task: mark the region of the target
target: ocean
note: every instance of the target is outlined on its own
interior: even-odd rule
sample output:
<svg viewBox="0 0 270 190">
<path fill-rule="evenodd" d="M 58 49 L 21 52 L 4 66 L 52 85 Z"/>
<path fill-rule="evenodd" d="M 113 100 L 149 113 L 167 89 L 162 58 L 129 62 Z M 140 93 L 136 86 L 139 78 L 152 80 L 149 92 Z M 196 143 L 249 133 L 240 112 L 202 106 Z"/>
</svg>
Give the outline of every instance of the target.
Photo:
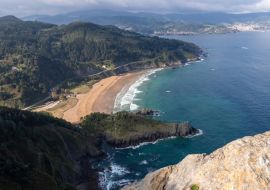
<svg viewBox="0 0 270 190">
<path fill-rule="evenodd" d="M 166 69 L 160 70 L 147 76 L 131 89 L 135 94 L 130 91 L 125 100 L 125 108 L 149 108 L 161 111 L 161 115 L 155 119 L 170 122 L 190 121 L 194 127 L 202 130 L 203 134 L 190 138 L 172 138 L 125 149 L 114 149 L 109 147 L 105 147 L 108 153 L 108 158 L 96 167 L 105 170 L 100 173 L 101 177 L 101 183 L 104 189 L 113 190 L 136 180 L 143 178 L 147 173 L 168 165 L 176 164 L 189 154 L 205 153 L 209 153 L 231 141 L 249 135 L 253 135 L 270 130 L 270 36 L 270 32 L 246 32 L 233 34 L 215 35 L 183 36 L 169 36 L 172 38 L 192 42 L 200 46 L 208 55 L 203 61 L 193 63 L 177 69 Z"/>
</svg>

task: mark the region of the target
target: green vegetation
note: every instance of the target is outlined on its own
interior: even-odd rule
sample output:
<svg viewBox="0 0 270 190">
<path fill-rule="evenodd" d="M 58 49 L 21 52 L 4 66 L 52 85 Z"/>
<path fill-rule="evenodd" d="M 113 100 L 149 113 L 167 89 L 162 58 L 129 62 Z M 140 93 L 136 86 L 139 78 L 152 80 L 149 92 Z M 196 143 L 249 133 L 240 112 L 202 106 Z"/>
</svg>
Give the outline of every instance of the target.
<svg viewBox="0 0 270 190">
<path fill-rule="evenodd" d="M 63 120 L 57 119 L 45 114 L 23 111 L 1 107 L 0 112 L 0 189 L 7 190 L 48 190 L 61 190 L 74 189 L 80 183 L 92 183 L 92 190 L 97 189 L 96 174 L 91 168 L 81 164 L 83 160 L 87 155 L 96 156 L 102 153 L 96 146 L 96 139 L 85 134 L 80 129 L 73 126 Z M 90 173 L 87 175 L 83 174 L 83 167 Z"/>
<path fill-rule="evenodd" d="M 198 185 L 195 184 L 191 186 L 191 190 L 199 190 L 200 189 Z"/>
<path fill-rule="evenodd" d="M 193 44 L 175 40 L 161 39 L 157 37 L 148 37 L 135 33 L 122 30 L 110 26 L 106 27 L 88 23 L 75 23 L 59 26 L 37 22 L 25 22 L 11 16 L 0 18 L 0 105 L 21 108 L 48 96 L 53 92 L 61 92 L 61 88 L 72 85 L 74 81 L 80 81 L 84 78 L 90 75 L 105 70 L 112 69 L 135 61 L 135 65 L 122 67 L 115 71 L 107 74 L 120 73 L 132 69 L 143 68 L 151 66 L 157 66 L 162 63 L 167 63 L 179 60 L 184 62 L 189 58 L 198 56 L 201 50 Z M 105 72 L 101 77 L 107 76 Z"/>
<path fill-rule="evenodd" d="M 160 121 L 154 120 L 150 118 L 137 113 L 123 112 L 120 112 L 110 115 L 99 113 L 95 113 L 85 117 L 80 125 L 90 134 L 95 134 L 102 137 L 109 144 L 113 146 L 120 147 L 124 147 L 133 145 L 137 145 L 144 142 L 154 141 L 163 138 L 174 136 L 183 136 L 187 135 L 196 134 L 198 131 L 194 128 L 187 122 L 179 124 L 166 124 Z"/>
<path fill-rule="evenodd" d="M 171 129 L 171 126 L 134 113 L 122 112 L 113 115 L 109 115 L 98 113 L 85 117 L 80 126 L 75 126 L 61 119 L 55 118 L 45 113 L 37 113 L 10 108 L 0 107 L 0 189 L 9 190 L 60 190 L 77 189 L 78 186 L 93 190 L 98 189 L 97 176 L 97 172 L 92 169 L 90 161 L 103 155 L 101 148 L 102 141 L 128 142 L 129 138 L 146 134 L 151 134 L 148 132 L 161 132 L 167 129 Z"/>
<path fill-rule="evenodd" d="M 126 112 L 118 112 L 118 113 L 111 115 L 100 113 L 94 113 L 84 118 L 81 124 L 83 128 L 87 130 L 88 132 L 97 134 L 98 133 L 106 135 L 107 138 L 120 139 L 127 139 L 137 134 L 143 134 L 146 132 L 155 131 L 168 125 L 165 124 L 159 121 L 154 120 L 134 113 Z"/>
<path fill-rule="evenodd" d="M 76 87 L 73 88 L 69 91 L 73 94 L 83 94 L 89 92 L 89 91 L 97 81 L 93 80 L 91 81 L 89 81 L 76 86 Z"/>
</svg>

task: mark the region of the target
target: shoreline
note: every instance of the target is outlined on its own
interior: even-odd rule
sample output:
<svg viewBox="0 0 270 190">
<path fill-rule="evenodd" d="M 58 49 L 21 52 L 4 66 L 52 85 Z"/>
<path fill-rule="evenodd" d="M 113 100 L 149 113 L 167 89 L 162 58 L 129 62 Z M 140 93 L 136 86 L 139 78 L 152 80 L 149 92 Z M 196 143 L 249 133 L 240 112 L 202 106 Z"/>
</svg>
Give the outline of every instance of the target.
<svg viewBox="0 0 270 190">
<path fill-rule="evenodd" d="M 84 94 L 80 94 L 76 95 L 77 100 L 78 100 L 77 104 L 63 113 L 63 119 L 72 123 L 79 123 L 81 120 L 81 118 L 92 113 L 97 112 L 109 114 L 113 113 L 115 106 L 115 101 L 117 97 L 120 92 L 124 92 L 125 95 L 132 85 L 141 78 L 145 76 L 150 70 L 143 70 L 145 71 L 132 72 L 125 74 L 117 76 L 112 76 L 101 80 L 93 85 L 93 86 L 88 92 Z"/>
<path fill-rule="evenodd" d="M 169 136 L 171 137 L 166 137 L 155 140 L 156 141 L 143 142 L 137 145 L 132 146 L 128 146 L 123 148 L 119 147 L 121 148 L 118 148 L 117 147 L 114 149 L 118 150 L 133 149 L 137 149 L 144 146 L 152 144 L 153 145 L 159 143 L 159 142 L 167 140 L 172 139 L 178 138 L 178 136 Z M 198 128 L 198 132 L 196 134 L 192 135 L 188 135 L 183 137 L 184 138 L 188 138 L 188 139 L 203 135 L 203 130 L 199 129 Z"/>
<path fill-rule="evenodd" d="M 148 77 L 156 73 L 157 72 L 167 68 L 184 67 L 190 65 L 194 63 L 198 63 L 204 61 L 204 58 L 200 57 L 198 59 L 194 60 L 190 60 L 185 63 L 178 63 L 174 65 L 164 67 L 156 68 L 145 70 L 145 73 L 139 78 L 131 85 L 127 88 L 122 88 L 119 92 L 115 98 L 113 113 L 124 110 L 129 111 L 133 111 L 138 109 L 140 107 L 137 105 L 132 101 L 136 100 L 136 95 L 142 92 L 137 89 L 144 83 L 144 82 L 149 80 L 149 78 Z"/>
<path fill-rule="evenodd" d="M 178 67 L 187 66 L 191 64 L 203 61 L 204 59 L 200 58 L 197 60 L 191 60 L 185 63 L 180 64 L 176 64 L 170 67 L 165 67 L 148 69 L 140 71 L 129 72 L 124 74 L 112 76 L 103 79 L 95 83 L 89 91 L 84 93 L 80 93 L 72 96 L 73 100 L 72 101 L 70 97 L 66 102 L 71 101 L 63 108 L 57 109 L 58 105 L 64 102 L 60 101 L 50 102 L 42 106 L 38 107 L 35 111 L 44 111 L 50 113 L 56 117 L 61 118 L 67 121 L 75 124 L 80 122 L 82 118 L 92 113 L 97 112 L 109 114 L 124 110 L 128 111 L 132 111 L 138 109 L 138 105 L 134 104 L 133 101 L 136 100 L 136 95 L 141 92 L 138 89 L 144 82 L 149 80 L 148 77 L 157 72 L 166 68 L 171 68 Z"/>
<path fill-rule="evenodd" d="M 134 104 L 134 102 L 133 102 L 136 97 L 137 94 L 142 93 L 138 89 L 144 82 L 149 80 L 149 78 L 148 77 L 154 74 L 159 71 L 163 70 L 165 68 L 155 68 L 157 69 L 153 69 L 147 70 L 135 81 L 130 85 L 126 86 L 126 88 L 122 88 L 118 93 L 116 97 L 115 96 L 114 107 L 113 112 L 122 111 L 124 110 L 129 111 L 133 111 L 139 108 L 138 105 Z"/>
</svg>

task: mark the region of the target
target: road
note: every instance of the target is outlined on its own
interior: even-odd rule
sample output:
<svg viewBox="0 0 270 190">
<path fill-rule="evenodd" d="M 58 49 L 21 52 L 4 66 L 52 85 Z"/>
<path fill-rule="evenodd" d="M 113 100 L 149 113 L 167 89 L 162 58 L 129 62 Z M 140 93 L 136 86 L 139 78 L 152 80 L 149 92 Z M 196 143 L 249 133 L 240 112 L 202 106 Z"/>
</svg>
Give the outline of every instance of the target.
<svg viewBox="0 0 270 190">
<path fill-rule="evenodd" d="M 136 61 L 125 64 L 114 68 L 113 69 L 105 70 L 99 72 L 94 74 L 89 75 L 85 76 L 89 78 L 91 77 L 94 77 L 105 73 L 108 72 L 114 71 L 118 69 L 125 68 L 123 67 L 129 66 L 135 64 L 151 61 L 153 61 L 159 57 L 155 57 L 155 58 L 140 61 Z M 48 96 L 43 99 L 25 108 L 22 109 L 25 110 L 30 110 L 37 106 L 42 104 L 49 100 L 51 97 L 52 96 Z M 55 88 L 60 85 L 58 83 L 58 85 L 53 88 Z M 70 80 L 69 78 L 68 80 Z"/>
</svg>

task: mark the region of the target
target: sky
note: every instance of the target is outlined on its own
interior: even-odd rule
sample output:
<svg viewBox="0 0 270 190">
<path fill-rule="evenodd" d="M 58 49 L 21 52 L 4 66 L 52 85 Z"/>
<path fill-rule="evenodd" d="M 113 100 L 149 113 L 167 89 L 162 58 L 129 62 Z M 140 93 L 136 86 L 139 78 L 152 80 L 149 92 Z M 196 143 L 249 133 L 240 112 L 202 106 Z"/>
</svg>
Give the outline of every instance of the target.
<svg viewBox="0 0 270 190">
<path fill-rule="evenodd" d="M 82 9 L 104 9 L 123 10 L 134 11 L 157 12 L 169 12 L 194 11 L 208 11 L 237 13 L 256 12 L 261 12 L 270 11 L 270 0 L 0 0 L 0 15 L 13 15 L 21 17 L 31 15 L 43 14 L 48 15 L 52 15 L 81 10 Z"/>
</svg>

